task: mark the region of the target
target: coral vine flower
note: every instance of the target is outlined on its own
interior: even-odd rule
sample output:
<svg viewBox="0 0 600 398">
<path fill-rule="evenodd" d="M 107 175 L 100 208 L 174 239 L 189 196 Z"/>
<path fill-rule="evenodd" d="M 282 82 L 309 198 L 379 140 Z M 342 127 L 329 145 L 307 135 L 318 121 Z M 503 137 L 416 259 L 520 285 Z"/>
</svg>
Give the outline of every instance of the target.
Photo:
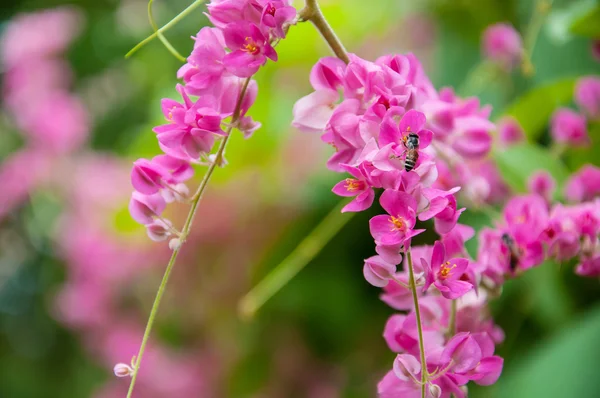
<svg viewBox="0 0 600 398">
<path fill-rule="evenodd" d="M 554 112 L 551 122 L 551 133 L 554 140 L 559 143 L 575 146 L 586 146 L 590 143 L 587 130 L 587 125 L 585 117 L 572 110 L 565 108 L 560 108 Z"/>
<path fill-rule="evenodd" d="M 421 258 L 421 263 L 424 270 L 426 282 L 423 289 L 424 292 L 433 284 L 446 299 L 455 299 L 462 296 L 473 288 L 473 284 L 462 279 L 467 270 L 469 263 L 468 259 L 464 258 L 455 258 L 445 261 L 446 255 L 444 245 L 439 241 L 435 241 L 430 264 L 425 259 Z"/>
<path fill-rule="evenodd" d="M 267 3 L 264 8 L 261 17 L 261 24 L 272 29 L 275 36 L 281 38 L 285 38 L 284 24 L 293 20 L 296 15 L 296 9 L 285 2 L 280 0 L 275 0 Z"/>
<path fill-rule="evenodd" d="M 266 63 L 268 58 L 277 62 L 277 54 L 269 42 L 269 38 L 265 36 L 255 24 L 243 21 L 228 24 L 224 31 L 224 36 L 227 46 L 233 51 L 224 57 L 223 62 L 228 71 L 239 77 L 249 77 L 256 73 L 260 67 Z"/>
<path fill-rule="evenodd" d="M 373 217 L 369 223 L 371 232 L 377 244 L 389 245 L 400 244 L 424 231 L 425 230 L 413 230 L 416 220 L 416 215 L 415 210 L 417 205 L 415 199 L 407 193 L 393 190 L 385 190 L 380 199 L 381 206 L 387 211 L 389 215 L 381 215 Z"/>
<path fill-rule="evenodd" d="M 486 57 L 508 71 L 509 71 L 518 65 L 522 58 L 523 48 L 521 37 L 514 27 L 505 23 L 499 23 L 490 26 L 484 31 L 482 42 L 483 52 Z"/>
<path fill-rule="evenodd" d="M 375 197 L 375 193 L 365 175 L 361 170 L 361 168 L 354 167 L 347 165 L 339 165 L 355 178 L 347 178 L 334 186 L 332 190 L 335 194 L 344 197 L 350 197 L 355 196 L 357 197 L 342 209 L 342 212 L 357 212 L 365 210 L 371 206 Z"/>
<path fill-rule="evenodd" d="M 581 110 L 582 110 L 592 119 L 600 119 L 600 77 L 596 76 L 588 76 L 578 80 L 575 89 L 574 97 L 575 101 Z"/>
<path fill-rule="evenodd" d="M 373 256 L 365 260 L 363 271 L 365 278 L 368 282 L 374 286 L 379 287 L 383 287 L 387 285 L 390 279 L 392 279 L 394 274 L 396 271 L 396 266 L 387 262 L 379 256 Z"/>
<path fill-rule="evenodd" d="M 409 133 L 416 133 L 419 137 L 419 151 L 424 149 L 432 142 L 433 133 L 429 130 L 424 129 L 426 122 L 426 118 L 424 114 L 415 110 L 409 110 L 397 121 L 403 111 L 403 108 L 396 107 L 389 110 L 384 119 L 381 126 L 381 130 L 379 138 L 379 143 L 382 147 L 392 143 L 392 148 L 396 156 L 401 156 L 405 154 L 406 148 L 405 143 L 408 137 Z"/>
</svg>

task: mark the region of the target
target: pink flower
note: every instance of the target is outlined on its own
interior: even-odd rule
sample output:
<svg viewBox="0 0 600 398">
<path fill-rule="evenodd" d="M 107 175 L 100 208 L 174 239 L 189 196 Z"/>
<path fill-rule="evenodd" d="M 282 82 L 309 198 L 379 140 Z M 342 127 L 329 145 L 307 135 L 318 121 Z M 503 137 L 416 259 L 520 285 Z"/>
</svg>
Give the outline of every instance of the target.
<svg viewBox="0 0 600 398">
<path fill-rule="evenodd" d="M 574 99 L 579 108 L 587 114 L 592 119 L 600 119 L 600 77 L 594 76 L 587 76 L 589 77 L 584 77 L 578 80 L 575 88 Z"/>
<path fill-rule="evenodd" d="M 386 115 L 381 126 L 379 141 L 379 145 L 383 147 L 392 143 L 392 148 L 395 155 L 399 157 L 405 155 L 407 150 L 406 143 L 409 133 L 414 133 L 418 135 L 419 139 L 419 151 L 427 148 L 431 142 L 434 134 L 429 130 L 424 129 L 426 122 L 426 118 L 424 114 L 415 110 L 410 110 L 402 115 L 398 123 L 398 117 L 403 113 L 403 109 L 397 107 L 391 109 Z"/>
<path fill-rule="evenodd" d="M 462 296 L 473 288 L 473 284 L 462 279 L 468 268 L 469 262 L 466 258 L 455 258 L 445 261 L 445 250 L 444 245 L 439 241 L 435 242 L 430 264 L 425 259 L 421 258 L 421 263 L 426 275 L 426 282 L 423 290 L 426 291 L 432 283 L 446 299 L 455 299 Z"/>
<path fill-rule="evenodd" d="M 153 130 L 157 135 L 161 147 L 169 154 L 175 157 L 186 159 L 198 159 L 202 154 L 210 152 L 215 140 L 215 134 L 222 135 L 221 124 L 222 116 L 214 108 L 213 100 L 209 97 L 201 98 L 194 104 L 186 94 L 182 86 L 178 84 L 177 88 L 184 100 L 183 104 L 170 99 L 163 99 L 162 104 L 163 113 L 169 123 L 155 127 Z"/>
<path fill-rule="evenodd" d="M 556 188 L 556 183 L 553 177 L 546 171 L 542 170 L 534 173 L 529 179 L 528 184 L 529 191 L 542 197 L 548 202 L 550 202 Z"/>
<path fill-rule="evenodd" d="M 295 103 L 293 109 L 293 116 L 292 126 L 304 132 L 323 132 L 334 111 L 334 104 L 339 100 L 339 94 L 334 90 L 322 89 L 314 92 L 302 98 Z"/>
<path fill-rule="evenodd" d="M 192 95 L 199 95 L 218 82 L 225 70 L 222 59 L 226 56 L 225 43 L 221 30 L 215 28 L 205 27 L 200 30 L 195 38 L 195 42 L 193 51 L 187 59 L 187 63 L 180 68 L 177 75 L 180 78 L 186 83 L 185 90 Z"/>
<path fill-rule="evenodd" d="M 281 38 L 285 38 L 285 32 L 283 28 L 283 25 L 293 20 L 296 16 L 296 9 L 289 5 L 287 1 L 278 0 L 268 1 L 264 7 L 261 17 L 261 23 L 262 25 L 272 29 L 275 37 Z"/>
<path fill-rule="evenodd" d="M 249 22 L 241 21 L 234 23 L 228 24 L 223 32 L 226 44 L 233 51 L 224 57 L 223 62 L 228 71 L 239 77 L 249 77 L 256 73 L 260 67 L 266 63 L 268 58 L 277 62 L 277 54 L 269 42 L 269 38 L 264 35 L 257 26 Z"/>
<path fill-rule="evenodd" d="M 144 225 L 153 223 L 154 219 L 162 213 L 166 207 L 166 203 L 164 199 L 160 194 L 156 193 L 152 195 L 145 195 L 138 192 L 133 192 L 129 205 L 129 210 L 133 219 L 139 223 Z"/>
<path fill-rule="evenodd" d="M 373 256 L 365 260 L 363 269 L 363 273 L 366 280 L 372 285 L 378 287 L 385 287 L 396 271 L 396 265 L 387 262 L 379 256 Z"/>
<path fill-rule="evenodd" d="M 389 215 L 381 215 L 373 217 L 369 222 L 371 233 L 375 240 L 376 244 L 392 245 L 402 243 L 414 236 L 424 231 L 422 230 L 413 230 L 416 220 L 415 207 L 416 209 L 416 200 L 410 195 L 403 192 L 391 190 L 385 190 L 380 199 L 380 204 Z"/>
<path fill-rule="evenodd" d="M 363 172 L 361 172 L 361 168 L 354 167 L 347 165 L 339 165 L 355 178 L 347 178 L 334 186 L 332 191 L 339 196 L 348 197 L 356 196 L 356 198 L 346 205 L 342 210 L 342 212 L 357 212 L 364 211 L 372 205 L 375 195 L 375 194 Z"/>
<path fill-rule="evenodd" d="M 158 192 L 164 186 L 164 182 L 168 177 L 168 171 L 160 165 L 152 162 L 146 159 L 138 159 L 132 164 L 134 164 L 131 175 L 131 181 L 134 189 L 143 194 L 150 195 Z"/>
<path fill-rule="evenodd" d="M 525 141 L 525 135 L 523 130 L 521 126 L 517 120 L 510 116 L 506 116 L 501 119 L 497 124 L 497 128 L 498 130 L 500 143 L 505 146 L 513 145 Z"/>
<path fill-rule="evenodd" d="M 444 191 L 432 188 L 424 188 L 422 191 L 423 196 L 427 199 L 428 204 L 427 208 L 420 212 L 419 216 L 419 220 L 424 221 L 436 217 L 436 230 L 441 234 L 445 234 L 454 228 L 459 216 L 465 209 L 456 210 L 456 200 L 453 195 L 460 190 L 460 187 L 455 187 L 448 191 Z"/>
<path fill-rule="evenodd" d="M 455 120 L 455 134 L 453 138 L 452 146 L 459 154 L 468 158 L 477 158 L 485 156 L 490 150 L 492 142 L 491 132 L 496 126 L 491 122 L 484 118 L 475 116 L 469 117 L 460 117 Z"/>
<path fill-rule="evenodd" d="M 482 43 L 484 56 L 493 62 L 497 64 L 506 70 L 509 71 L 518 66 L 522 58 L 523 48 L 521 37 L 514 27 L 505 23 L 498 23 L 487 27 L 483 34 Z"/>
<path fill-rule="evenodd" d="M 332 57 L 323 57 L 311 68 L 310 79 L 311 84 L 315 90 L 329 90 L 336 91 L 344 85 L 344 76 L 346 68 L 346 64 L 338 58 Z"/>
<path fill-rule="evenodd" d="M 249 21 L 258 24 L 260 21 L 263 10 L 263 6 L 256 0 L 213 0 L 207 6 L 209 20 L 217 27 L 223 29 L 229 24 L 240 21 Z"/>
<path fill-rule="evenodd" d="M 575 272 L 579 275 L 589 277 L 596 277 L 600 276 L 600 255 L 596 255 L 595 257 L 583 259 L 577 266 Z"/>
<path fill-rule="evenodd" d="M 566 184 L 565 191 L 565 195 L 571 202 L 581 202 L 593 199 L 595 197 L 600 194 L 600 168 L 589 164 L 584 166 L 569 178 Z"/>
<path fill-rule="evenodd" d="M 554 112 L 551 122 L 551 133 L 554 140 L 558 143 L 576 146 L 586 146 L 590 143 L 587 130 L 587 125 L 585 117 L 567 108 L 560 108 Z"/>
</svg>

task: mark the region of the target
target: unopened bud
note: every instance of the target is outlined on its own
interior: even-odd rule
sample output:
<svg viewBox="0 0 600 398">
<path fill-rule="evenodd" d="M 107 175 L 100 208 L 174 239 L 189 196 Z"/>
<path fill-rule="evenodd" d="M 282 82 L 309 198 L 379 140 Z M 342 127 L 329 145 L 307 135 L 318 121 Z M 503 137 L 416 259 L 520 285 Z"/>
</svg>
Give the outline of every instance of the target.
<svg viewBox="0 0 600 398">
<path fill-rule="evenodd" d="M 156 242 L 164 241 L 170 236 L 172 235 L 171 231 L 172 225 L 169 220 L 159 219 L 155 219 L 152 224 L 146 225 L 146 229 L 148 237 L 152 240 Z"/>
<path fill-rule="evenodd" d="M 181 240 L 178 238 L 174 238 L 169 241 L 169 248 L 172 250 L 178 250 L 181 246 Z"/>
<path fill-rule="evenodd" d="M 131 377 L 133 375 L 134 371 L 132 367 L 126 364 L 122 363 L 119 363 L 115 365 L 114 370 L 114 374 L 118 377 L 125 377 L 129 376 Z"/>
<path fill-rule="evenodd" d="M 430 384 L 429 387 L 429 393 L 432 398 L 438 398 L 441 396 L 442 392 L 442 391 L 439 385 L 434 384 Z"/>
</svg>

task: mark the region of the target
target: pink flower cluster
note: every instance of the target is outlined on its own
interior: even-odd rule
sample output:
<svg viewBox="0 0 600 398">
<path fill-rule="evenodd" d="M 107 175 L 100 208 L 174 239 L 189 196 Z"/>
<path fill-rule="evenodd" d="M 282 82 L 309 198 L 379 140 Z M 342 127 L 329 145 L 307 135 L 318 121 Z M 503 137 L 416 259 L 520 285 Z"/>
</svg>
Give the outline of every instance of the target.
<svg viewBox="0 0 600 398">
<path fill-rule="evenodd" d="M 89 132 L 89 117 L 80 99 L 70 92 L 71 70 L 62 59 L 65 51 L 78 32 L 80 16 L 73 8 L 58 8 L 18 16 L 9 23 L 1 39 L 2 62 L 5 73 L 3 77 L 3 101 L 7 112 L 19 133 L 25 137 L 24 147 L 11 155 L 0 168 L 0 184 L 3 188 L 0 198 L 0 219 L 26 198 L 28 194 L 53 176 L 52 169 L 60 163 L 65 155 L 72 153 L 83 145 Z"/>
<path fill-rule="evenodd" d="M 330 169 L 351 175 L 333 187 L 334 194 L 355 198 L 341 211 L 363 211 L 371 206 L 378 191 L 382 191 L 379 202 L 386 214 L 374 216 L 369 223 L 377 254 L 364 262 L 364 277 L 372 285 L 384 288 L 383 300 L 394 308 L 409 313 L 391 317 L 384 333 L 390 349 L 398 354 L 394 367 L 378 386 L 381 397 L 421 396 L 421 368 L 427 368 L 426 383 L 433 396 L 466 396 L 462 388 L 469 380 L 485 385 L 494 383 L 502 369 L 502 359 L 493 355 L 495 343 L 502 341 L 502 333 L 488 317 L 482 294 L 476 296 L 481 276 L 464 251 L 464 241 L 473 236 L 473 230 L 457 222 L 464 208 L 458 208 L 455 195 L 461 188 L 452 184 L 481 177 L 484 193 L 473 193 L 482 201 L 488 200 L 493 182 L 490 175 L 482 175 L 481 166 L 491 146 L 491 131 L 496 127 L 488 120 L 490 108 L 481 108 L 477 99 L 461 99 L 448 89 L 436 92 L 414 55 L 392 55 L 370 62 L 351 54 L 348 66 L 335 58 L 323 58 L 313 68 L 309 79 L 315 91 L 297 102 L 294 108 L 294 125 L 304 131 L 323 131 L 322 140 L 332 145 L 336 151 L 327 164 Z M 433 228 L 440 237 L 433 247 L 423 246 L 411 247 L 412 238 L 425 231 L 417 227 L 417 221 L 433 220 Z M 415 283 L 423 319 L 426 364 L 421 363 L 415 307 L 410 286 Z M 460 304 L 452 326 L 450 320 L 453 302 L 459 299 Z M 404 258 L 404 267 L 397 271 Z"/>
<path fill-rule="evenodd" d="M 588 133 L 588 118 L 593 121 L 600 120 L 600 77 L 594 76 L 587 76 L 579 79 L 576 83 L 574 95 L 574 99 L 581 112 L 577 112 L 568 108 L 560 108 L 555 111 L 552 117 L 550 130 L 553 140 L 558 144 L 572 146 L 589 146 L 591 142 Z"/>
<path fill-rule="evenodd" d="M 184 85 L 178 85 L 177 90 L 182 98 L 181 102 L 170 99 L 162 100 L 162 110 L 167 123 L 154 128 L 160 147 L 165 153 L 150 160 L 140 159 L 134 162 L 131 179 L 134 190 L 130 203 L 130 213 L 137 222 L 146 225 L 149 237 L 154 240 L 161 241 L 177 234 L 169 221 L 161 216 L 168 202 L 189 200 L 189 192 L 185 182 L 194 175 L 193 165 L 207 165 L 218 161 L 220 166 L 225 164 L 224 158 L 217 159 L 211 153 L 216 141 L 229 134 L 231 127 L 237 127 L 247 139 L 261 125 L 246 114 L 256 98 L 257 86 L 254 80 L 247 82 L 269 59 L 277 61 L 274 44 L 285 36 L 287 28 L 296 19 L 296 11 L 287 0 L 213 0 L 208 6 L 208 17 L 215 26 L 202 28 L 194 38 L 195 44 L 186 64 L 179 70 L 178 77 L 183 79 Z"/>
<path fill-rule="evenodd" d="M 523 45 L 521 37 L 518 31 L 511 25 L 507 23 L 496 23 L 487 27 L 483 34 L 482 41 L 482 50 L 486 59 L 496 64 L 506 71 L 510 71 L 519 65 L 523 56 Z"/>
</svg>

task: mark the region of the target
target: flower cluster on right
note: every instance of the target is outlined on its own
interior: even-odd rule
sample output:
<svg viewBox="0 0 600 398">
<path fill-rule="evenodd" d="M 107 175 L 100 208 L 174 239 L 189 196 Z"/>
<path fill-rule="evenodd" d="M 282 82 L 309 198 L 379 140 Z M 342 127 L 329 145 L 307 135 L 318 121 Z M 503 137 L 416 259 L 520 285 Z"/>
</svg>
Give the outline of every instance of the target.
<svg viewBox="0 0 600 398">
<path fill-rule="evenodd" d="M 505 281 L 548 260 L 563 262 L 577 257 L 576 273 L 585 276 L 600 276 L 600 169 L 589 164 L 569 178 L 565 192 L 569 205 L 553 201 L 557 184 L 548 173 L 541 171 L 531 176 L 527 195 L 517 195 L 505 184 L 490 155 L 495 134 L 499 144 L 506 147 L 524 140 L 525 135 L 516 119 L 505 119 L 497 126 L 489 120 L 490 107 L 481 107 L 477 98 L 460 99 L 451 89 L 435 90 L 414 55 L 388 55 L 371 62 L 350 53 L 349 64 L 334 58 L 322 58 L 313 68 L 309 79 L 315 91 L 297 102 L 294 108 L 294 126 L 305 132 L 323 132 L 321 139 L 335 149 L 327 163 L 328 169 L 349 175 L 332 188 L 336 195 L 353 198 L 341 211 L 358 212 L 369 209 L 377 198 L 385 213 L 371 218 L 369 226 L 377 254 L 365 260 L 363 271 L 367 282 L 383 289 L 381 299 L 400 313 L 389 317 L 383 335 L 390 349 L 397 354 L 392 368 L 378 385 L 379 397 L 466 397 L 469 380 L 481 385 L 494 384 L 502 372 L 503 359 L 494 354 L 495 346 L 504 340 L 504 334 L 489 315 L 488 303 Z M 575 146 L 589 144 L 586 119 L 573 111 L 561 109 L 552 118 L 550 132 L 556 144 Z M 494 228 L 485 228 L 478 232 L 478 252 L 474 258 L 468 254 L 464 243 L 475 236 L 475 229 L 460 223 L 460 216 L 466 210 L 456 203 L 496 212 L 492 205 L 505 203 Z M 486 56 L 503 68 L 518 64 L 522 50 L 520 41 L 508 34 L 509 42 L 499 42 L 493 31 L 485 36 Z M 597 119 L 600 102 L 599 79 L 587 76 L 578 82 L 575 96 L 578 106 L 592 119 Z M 432 246 L 413 244 L 426 229 L 432 229 L 439 236 Z"/>
</svg>

